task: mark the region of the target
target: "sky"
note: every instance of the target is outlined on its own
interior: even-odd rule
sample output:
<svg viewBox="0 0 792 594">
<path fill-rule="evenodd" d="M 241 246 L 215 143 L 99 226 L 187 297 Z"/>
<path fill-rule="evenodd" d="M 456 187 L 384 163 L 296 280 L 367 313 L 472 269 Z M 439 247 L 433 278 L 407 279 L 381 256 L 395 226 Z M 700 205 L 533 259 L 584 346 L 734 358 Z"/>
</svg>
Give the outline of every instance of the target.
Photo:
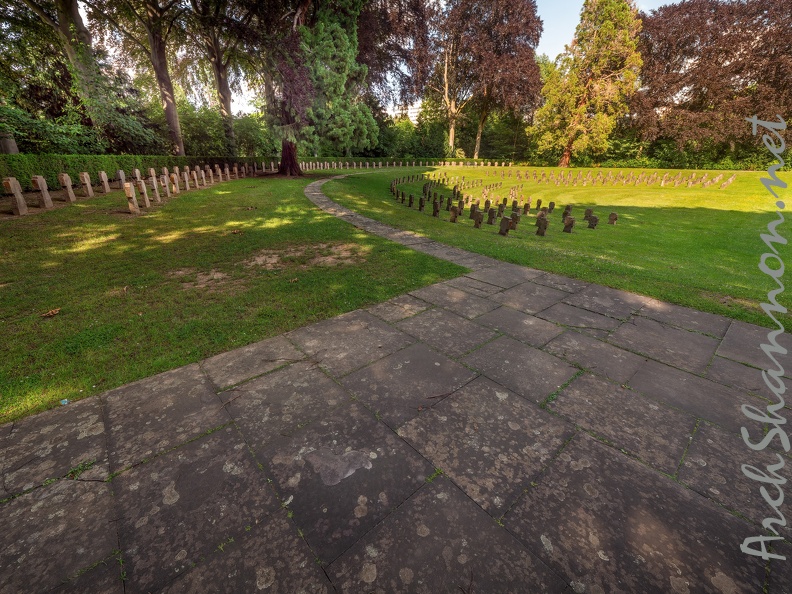
<svg viewBox="0 0 792 594">
<path fill-rule="evenodd" d="M 584 0 L 536 0 L 538 16 L 543 20 L 543 31 L 537 51 L 537 55 L 546 54 L 552 59 L 564 51 L 564 46 L 572 41 Z M 637 4 L 639 9 L 647 12 L 663 5 L 679 2 L 677 0 L 638 0 Z"/>
</svg>

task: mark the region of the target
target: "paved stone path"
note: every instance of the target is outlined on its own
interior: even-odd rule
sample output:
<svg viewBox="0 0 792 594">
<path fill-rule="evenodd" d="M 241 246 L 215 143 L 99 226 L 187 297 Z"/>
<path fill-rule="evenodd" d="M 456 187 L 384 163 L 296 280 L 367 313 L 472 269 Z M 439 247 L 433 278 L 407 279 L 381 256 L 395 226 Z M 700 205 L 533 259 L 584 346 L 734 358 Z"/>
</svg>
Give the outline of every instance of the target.
<svg viewBox="0 0 792 594">
<path fill-rule="evenodd" d="M 316 181 L 305 190 L 312 202 L 362 228 L 470 268 L 470 274 L 175 370 L 1 427 L 0 592 L 345 592 L 586 593 L 619 592 L 723 593 L 792 592 L 792 528 L 776 551 L 791 558 L 767 564 L 738 550 L 743 538 L 761 533 L 760 522 L 771 514 L 754 483 L 742 476 L 740 464 L 773 464 L 776 454 L 750 451 L 741 440 L 742 404 L 766 407 L 760 372 L 765 329 L 635 295 L 481 257 L 376 223 L 328 201 Z"/>
</svg>

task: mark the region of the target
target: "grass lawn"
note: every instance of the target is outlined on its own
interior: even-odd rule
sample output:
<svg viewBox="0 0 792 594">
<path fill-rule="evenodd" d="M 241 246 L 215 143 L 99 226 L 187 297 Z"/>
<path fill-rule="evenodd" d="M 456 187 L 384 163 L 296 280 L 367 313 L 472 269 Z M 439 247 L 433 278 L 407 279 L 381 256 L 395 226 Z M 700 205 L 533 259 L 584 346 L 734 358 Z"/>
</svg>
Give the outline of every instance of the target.
<svg viewBox="0 0 792 594">
<path fill-rule="evenodd" d="M 324 186 L 324 192 L 334 200 L 365 215 L 398 227 L 413 230 L 442 242 L 499 259 L 629 291 L 761 325 L 771 325 L 759 305 L 776 285 L 758 269 L 759 256 L 768 250 L 759 236 L 776 217 L 773 198 L 759 182 L 762 172 L 738 172 L 735 182 L 721 191 L 719 183 L 708 188 L 679 186 L 639 185 L 558 186 L 506 178 L 484 175 L 493 169 L 452 167 L 444 169 L 412 169 L 397 172 L 399 176 L 425 171 L 447 171 L 450 176 L 465 176 L 465 180 L 484 179 L 485 185 L 503 181 L 503 188 L 494 191 L 496 198 L 508 197 L 508 187 L 525 184 L 520 193 L 532 197 L 532 215 L 506 237 L 498 236 L 497 225 L 474 229 L 467 210 L 457 224 L 450 224 L 444 207 L 439 220 L 431 217 L 431 203 L 424 214 L 416 210 L 423 182 L 398 186 L 416 197 L 416 206 L 411 210 L 391 197 L 388 183 L 397 175 L 390 171 L 333 180 Z M 545 207 L 552 200 L 557 205 L 545 237 L 535 236 L 534 220 L 536 200 L 541 198 Z M 576 225 L 572 234 L 562 233 L 561 215 L 566 204 L 572 204 Z M 589 230 L 583 218 L 584 209 L 591 207 L 601 220 L 597 230 Z M 615 226 L 607 225 L 608 215 L 615 210 L 620 218 Z M 477 198 L 481 196 L 481 187 L 463 191 Z M 779 301 L 789 307 L 789 291 L 780 296 Z M 778 251 L 789 262 L 789 245 Z M 709 172 L 711 178 L 720 173 L 727 179 L 733 172 Z M 792 316 L 783 316 L 786 327 L 792 326 Z M 452 192 L 447 188 L 435 188 L 446 197 Z M 785 223 L 778 228 L 781 235 L 788 235 Z M 521 167 L 512 171 L 535 170 Z M 537 168 L 548 173 L 554 169 Z"/>
<path fill-rule="evenodd" d="M 464 269 L 367 234 L 317 209 L 304 197 L 303 189 L 313 178 L 299 179 L 243 179 L 184 194 L 139 217 L 129 216 L 121 191 L 44 213 L 0 222 L 0 424 L 57 404 L 62 399 L 74 400 L 315 322 L 463 273 Z M 43 313 L 60 308 L 58 315 L 42 318 Z"/>
</svg>

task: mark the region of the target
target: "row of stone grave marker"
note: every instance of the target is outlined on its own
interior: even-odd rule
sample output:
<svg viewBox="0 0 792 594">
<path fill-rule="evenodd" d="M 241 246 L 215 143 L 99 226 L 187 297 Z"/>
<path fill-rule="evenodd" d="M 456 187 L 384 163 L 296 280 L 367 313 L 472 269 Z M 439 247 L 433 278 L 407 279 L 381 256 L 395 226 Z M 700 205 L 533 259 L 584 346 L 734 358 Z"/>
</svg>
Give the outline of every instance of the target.
<svg viewBox="0 0 792 594">
<path fill-rule="evenodd" d="M 258 167 L 236 164 L 232 168 L 225 164 L 222 171 L 219 165 L 215 165 L 213 170 L 208 164 L 202 169 L 196 165 L 192 171 L 186 166 L 182 172 L 178 166 L 174 167 L 172 172 L 166 167 L 162 167 L 162 174 L 158 177 L 153 167 L 149 168 L 147 177 L 143 177 L 139 169 L 134 169 L 131 181 L 127 183 L 125 171 L 121 170 L 116 171 L 114 182 L 116 189 L 124 189 L 130 212 L 136 214 L 140 212 L 136 192 L 139 192 L 145 206 L 149 207 L 148 187 L 151 189 L 153 198 L 156 203 L 161 203 L 160 188 L 169 199 L 172 194 L 179 194 L 182 188 L 186 190 L 214 185 L 216 175 L 218 182 L 253 175 Z M 7 193 L 11 195 L 13 215 L 24 215 L 29 212 L 19 181 L 14 177 L 8 177 L 3 179 L 3 185 Z M 55 207 L 44 176 L 33 176 L 31 180 L 33 190 L 38 193 L 38 206 L 46 211 Z M 58 174 L 59 183 L 65 191 L 65 200 L 69 203 L 76 203 L 75 186 L 66 172 Z M 84 197 L 90 198 L 94 196 L 94 188 L 89 172 L 81 172 L 79 176 L 80 185 L 78 189 Z M 100 171 L 98 175 L 100 191 L 105 194 L 111 192 L 110 181 L 105 171 Z"/>
<path fill-rule="evenodd" d="M 423 193 L 418 199 L 418 211 L 423 212 L 431 199 L 432 205 L 432 216 L 438 218 L 445 201 L 445 211 L 449 212 L 449 222 L 456 223 L 463 214 L 466 206 L 470 204 L 469 218 L 474 221 L 474 228 L 480 228 L 484 220 L 485 212 L 487 217 L 486 224 L 494 225 L 497 218 L 501 219 L 498 232 L 505 237 L 510 230 L 516 231 L 522 216 L 530 215 L 531 205 L 530 196 L 521 206 L 516 198 L 512 200 L 510 217 L 504 214 L 509 200 L 504 197 L 500 203 L 486 199 L 482 210 L 479 199 L 471 204 L 471 196 L 463 197 L 456 186 L 452 194 L 446 198 L 436 192 L 431 193 L 432 184 L 424 184 Z M 556 204 L 552 200 L 548 206 L 542 207 L 542 198 L 536 201 L 536 235 L 545 236 L 549 223 L 548 215 L 554 211 Z M 391 181 L 391 192 L 395 199 L 411 208 L 416 204 L 414 194 L 407 195 L 404 190 L 398 190 L 398 185 L 414 178 L 409 177 Z M 572 206 L 568 204 L 563 211 L 562 220 L 564 225 L 563 232 L 572 233 L 575 223 L 575 218 L 571 216 Z M 593 208 L 585 209 L 583 220 L 587 221 L 589 229 L 596 229 L 600 218 L 593 214 Z M 613 212 L 609 216 L 608 224 L 615 225 L 618 218 L 617 213 Z"/>
</svg>

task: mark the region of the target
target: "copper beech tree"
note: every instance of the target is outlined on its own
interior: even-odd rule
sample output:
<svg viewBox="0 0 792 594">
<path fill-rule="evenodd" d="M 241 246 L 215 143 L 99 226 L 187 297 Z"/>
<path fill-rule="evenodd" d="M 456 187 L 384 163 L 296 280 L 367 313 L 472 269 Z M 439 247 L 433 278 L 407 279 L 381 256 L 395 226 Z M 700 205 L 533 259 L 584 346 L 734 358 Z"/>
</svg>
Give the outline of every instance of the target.
<svg viewBox="0 0 792 594">
<path fill-rule="evenodd" d="M 689 0 L 684 3 L 664 6 L 643 17 L 643 30 L 640 36 L 640 49 L 644 62 L 641 74 L 642 87 L 633 100 L 634 122 L 644 139 L 651 141 L 661 138 L 673 139 L 680 148 L 700 146 L 704 143 L 721 143 L 734 149 L 736 143 L 754 140 L 744 118 L 757 113 L 764 120 L 775 120 L 775 114 L 792 115 L 792 11 L 788 0 L 752 0 L 748 2 L 725 2 L 721 0 Z"/>
</svg>

